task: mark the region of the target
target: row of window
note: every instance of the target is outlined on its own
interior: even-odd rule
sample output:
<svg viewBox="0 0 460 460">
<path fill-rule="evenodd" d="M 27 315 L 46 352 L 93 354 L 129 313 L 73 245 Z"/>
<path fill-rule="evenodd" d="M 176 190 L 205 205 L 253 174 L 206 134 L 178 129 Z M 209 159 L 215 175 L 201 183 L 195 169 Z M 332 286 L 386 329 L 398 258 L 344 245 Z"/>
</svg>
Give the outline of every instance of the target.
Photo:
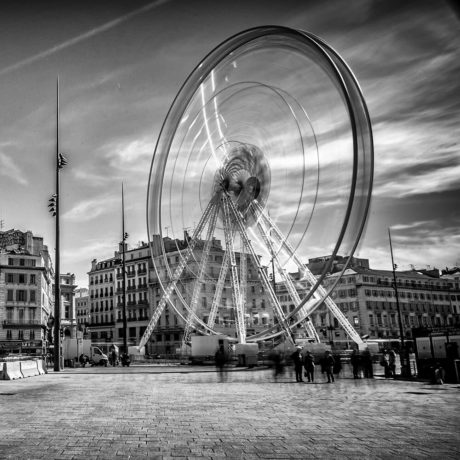
<svg viewBox="0 0 460 460">
<path fill-rule="evenodd" d="M 450 317 L 433 316 L 417 315 L 419 316 L 411 315 L 403 315 L 403 327 L 407 328 L 422 327 L 445 326 L 453 325 L 453 319 Z M 374 315 L 370 314 L 369 319 L 370 326 L 392 327 L 395 328 L 398 326 L 397 322 L 397 318 L 395 314 L 390 315 L 390 317 L 383 315 L 377 315 L 375 323 Z"/>
<path fill-rule="evenodd" d="M 9 321 L 13 321 L 15 312 L 18 314 L 16 319 L 20 322 L 25 321 L 26 319 L 30 320 L 34 320 L 39 319 L 39 313 L 37 308 L 20 308 L 6 307 L 6 319 Z"/>
<path fill-rule="evenodd" d="M 357 301 L 352 301 L 350 302 L 338 302 L 337 305 L 343 312 L 346 312 L 350 310 L 353 311 L 358 311 L 359 309 L 359 302 Z"/>
<path fill-rule="evenodd" d="M 29 290 L 19 289 L 15 290 L 11 289 L 7 289 L 7 301 L 10 302 L 16 301 L 17 302 L 23 302 L 36 303 L 37 297 L 37 295 L 36 290 Z"/>
<path fill-rule="evenodd" d="M 93 298 L 113 296 L 113 287 L 111 286 L 109 287 L 101 288 L 98 290 L 99 289 L 90 290 L 90 296 L 91 300 Z"/>
<path fill-rule="evenodd" d="M 419 292 L 411 292 L 401 291 L 397 293 L 399 297 L 404 299 L 404 298 L 420 300 L 440 300 L 449 301 L 449 295 L 445 294 L 434 294 Z M 395 297 L 394 292 L 387 290 L 383 291 L 379 290 L 375 290 L 365 289 L 365 295 L 375 297 Z M 456 296 L 460 301 L 460 295 L 458 296 L 450 295 L 451 300 L 455 300 Z"/>
<path fill-rule="evenodd" d="M 140 263 L 135 265 L 128 265 L 126 268 L 126 274 L 129 276 L 135 275 L 136 273 L 141 274 L 143 274 L 147 272 L 147 265 L 144 261 L 144 263 Z M 117 271 L 117 277 L 122 277 L 123 273 L 123 268 L 118 266 Z"/>
<path fill-rule="evenodd" d="M 11 266 L 18 266 L 31 267 L 35 267 L 36 265 L 36 260 L 34 259 L 14 258 L 8 258 L 8 265 Z"/>
<path fill-rule="evenodd" d="M 90 276 L 89 284 L 91 285 L 96 284 L 100 284 L 104 283 L 113 282 L 113 273 L 104 273 L 106 274 L 102 274 Z"/>
<path fill-rule="evenodd" d="M 40 334 L 36 334 L 36 330 L 24 330 L 20 329 L 16 331 L 13 331 L 7 328 L 6 333 L 6 339 L 9 340 L 35 340 L 37 335 L 40 339 Z"/>
<path fill-rule="evenodd" d="M 336 298 L 357 297 L 357 293 L 356 289 L 352 288 L 353 289 L 348 289 L 346 290 L 342 289 L 336 290 L 332 292 L 331 296 L 333 299 Z"/>
<path fill-rule="evenodd" d="M 437 282 L 437 283 L 425 281 L 423 282 L 419 280 L 405 280 L 397 278 L 397 285 L 402 286 L 411 287 L 421 289 L 430 289 L 434 288 L 439 290 L 440 289 L 447 289 L 449 285 L 445 282 Z M 391 286 L 394 280 L 387 278 L 381 278 L 370 276 L 363 276 L 363 281 L 367 283 L 367 282 L 386 285 Z"/>
<path fill-rule="evenodd" d="M 105 308 L 105 311 L 112 310 L 114 309 L 113 299 L 109 299 L 111 300 L 105 300 L 98 302 L 99 301 L 93 302 L 91 304 L 91 310 L 90 308 L 91 313 L 95 312 L 104 311 Z"/>
<path fill-rule="evenodd" d="M 450 312 L 450 306 L 446 305 L 413 303 L 400 303 L 400 307 L 402 311 L 428 312 L 446 313 L 446 314 Z M 366 307 L 369 309 L 374 309 L 379 308 L 391 310 L 396 310 L 397 306 L 395 302 L 371 301 L 366 301 Z"/>
<path fill-rule="evenodd" d="M 36 276 L 36 274 L 18 273 L 7 273 L 6 276 L 6 283 L 9 284 L 29 284 L 36 285 L 37 281 Z"/>
</svg>

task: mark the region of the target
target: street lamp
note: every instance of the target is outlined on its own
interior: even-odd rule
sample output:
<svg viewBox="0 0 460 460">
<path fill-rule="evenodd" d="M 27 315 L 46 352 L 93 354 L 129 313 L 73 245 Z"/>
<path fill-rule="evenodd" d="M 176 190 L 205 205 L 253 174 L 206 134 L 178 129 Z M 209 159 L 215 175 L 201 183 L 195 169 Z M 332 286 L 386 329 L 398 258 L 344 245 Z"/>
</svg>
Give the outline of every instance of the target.
<svg viewBox="0 0 460 460">
<path fill-rule="evenodd" d="M 403 326 L 402 315 L 399 300 L 399 296 L 397 284 L 396 274 L 395 269 L 396 271 L 397 266 L 394 262 L 390 228 L 388 228 L 389 241 L 390 245 L 390 249 L 392 265 L 393 283 L 393 287 L 395 292 L 396 304 L 398 315 L 398 321 L 400 334 L 401 350 L 400 354 L 401 364 L 401 372 L 402 376 L 406 377 L 411 375 L 410 366 L 409 366 L 407 350 L 406 351 L 404 336 L 404 330 Z"/>
<path fill-rule="evenodd" d="M 123 349 L 125 354 L 129 353 L 128 352 L 127 341 L 127 326 L 126 303 L 126 276 L 125 253 L 125 243 L 128 237 L 128 233 L 125 232 L 124 206 L 124 195 L 123 182 L 122 185 L 122 239 L 121 243 L 122 247 L 122 288 L 123 308 L 122 312 L 123 324 Z"/>
<path fill-rule="evenodd" d="M 55 265 L 54 314 L 54 371 L 60 371 L 61 349 L 60 351 L 61 343 L 60 335 L 61 319 L 61 304 L 60 281 L 60 200 L 60 170 L 67 164 L 67 160 L 62 153 L 59 152 L 60 148 L 59 143 L 59 77 L 57 80 L 57 95 L 56 118 L 56 170 L 55 174 L 56 186 L 56 191 L 50 199 L 48 205 L 49 211 L 55 219 Z"/>
</svg>

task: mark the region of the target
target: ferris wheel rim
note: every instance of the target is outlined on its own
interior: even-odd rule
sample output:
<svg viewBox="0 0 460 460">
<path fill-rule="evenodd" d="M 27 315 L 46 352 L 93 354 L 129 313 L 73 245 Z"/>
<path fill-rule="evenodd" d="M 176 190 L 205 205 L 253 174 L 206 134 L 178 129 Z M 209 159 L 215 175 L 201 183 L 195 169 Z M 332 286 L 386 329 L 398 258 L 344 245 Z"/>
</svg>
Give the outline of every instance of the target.
<svg viewBox="0 0 460 460">
<path fill-rule="evenodd" d="M 343 87 L 344 93 L 348 95 L 347 85 L 342 80 L 342 76 L 333 60 L 325 49 L 325 44 L 310 34 L 300 31 L 283 27 L 273 26 L 259 27 L 248 30 L 235 35 L 209 53 L 193 71 L 185 82 L 175 99 L 161 128 L 150 171 L 147 199 L 147 227 L 149 241 L 151 244 L 150 217 L 149 212 L 150 208 L 149 204 L 151 200 L 151 188 L 152 174 L 154 166 L 155 156 L 163 135 L 164 131 L 175 132 L 180 121 L 180 115 L 184 113 L 188 103 L 198 87 L 193 91 L 190 92 L 190 96 L 186 102 L 182 104 L 183 110 L 176 110 L 176 115 L 174 112 L 176 102 L 184 91 L 189 91 L 188 86 L 193 75 L 207 60 L 214 53 L 223 47 L 227 46 L 227 55 L 223 55 L 218 62 L 226 58 L 231 49 L 235 50 L 243 44 L 267 34 L 287 33 L 292 34 L 300 38 L 301 37 L 309 39 L 309 43 L 317 46 L 317 50 L 321 50 L 324 56 L 331 64 L 340 80 Z M 205 333 L 218 334 L 215 330 L 208 328 L 195 314 L 196 325 L 203 328 Z M 166 252 L 163 241 L 163 235 L 160 231 L 160 241 L 162 256 L 166 259 Z M 355 158 L 357 155 L 356 150 L 357 136 L 353 128 Z M 157 277 L 163 290 L 166 290 L 160 276 Z M 360 236 L 364 228 L 365 218 L 360 227 Z M 359 241 L 359 236 L 349 258 L 350 259 Z M 316 284 L 319 285 L 325 276 L 324 272 Z M 171 115 L 175 115 L 173 118 L 172 126 L 168 124 Z M 201 80 L 205 79 L 205 70 L 201 69 L 202 76 Z M 367 114 L 367 118 L 370 122 L 366 106 L 362 97 L 364 107 Z M 368 211 L 370 203 L 370 193 L 366 206 Z M 161 220 L 161 212 L 158 216 L 160 224 L 159 228 L 162 229 Z M 338 243 L 333 254 L 335 256 L 340 245 Z M 347 222 L 351 213 L 351 208 L 347 213 Z M 162 188 L 160 187 L 160 194 L 159 199 L 161 203 Z M 171 147 L 172 139 L 172 135 L 169 142 L 169 147 Z M 296 312 L 299 312 L 301 306 L 297 306 Z M 288 318 L 294 317 L 294 313 L 288 315 Z M 184 319 L 181 313 L 176 310 L 180 317 Z M 246 36 L 246 41 L 242 41 L 242 36 Z M 371 178 L 369 189 L 370 190 L 372 186 L 372 180 Z M 159 274 L 154 261 L 155 271 Z M 329 52 L 334 52 L 331 48 L 327 48 Z M 354 179 L 356 174 L 356 166 L 355 164 Z M 355 183 L 352 186 L 354 195 Z M 282 330 L 275 335 L 283 334 Z M 349 201 L 349 208 L 353 205 Z M 369 129 L 371 137 L 373 132 Z M 371 161 L 373 162 L 373 151 Z M 215 61 L 211 67 L 216 64 Z M 340 239 L 343 238 L 343 232 Z M 272 329 L 277 327 L 273 325 Z M 350 118 L 353 118 L 350 113 Z"/>
</svg>

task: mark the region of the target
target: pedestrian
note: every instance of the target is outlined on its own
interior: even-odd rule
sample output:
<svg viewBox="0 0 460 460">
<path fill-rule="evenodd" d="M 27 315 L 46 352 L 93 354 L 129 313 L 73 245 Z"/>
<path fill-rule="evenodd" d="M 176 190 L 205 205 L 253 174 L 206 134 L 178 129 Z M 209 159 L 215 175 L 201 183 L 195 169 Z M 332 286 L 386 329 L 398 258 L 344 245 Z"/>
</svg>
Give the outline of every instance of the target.
<svg viewBox="0 0 460 460">
<path fill-rule="evenodd" d="M 278 377 L 282 375 L 284 372 L 284 362 L 283 358 L 278 350 L 273 350 L 273 351 L 270 356 L 270 359 L 273 367 L 274 373 L 274 378 L 276 382 L 278 378 Z"/>
<path fill-rule="evenodd" d="M 308 351 L 307 350 L 304 360 L 305 377 L 306 377 L 308 382 L 314 382 L 314 371 L 315 367 L 314 360 L 314 356 Z"/>
<path fill-rule="evenodd" d="M 389 360 L 389 377 L 394 378 L 395 378 L 396 372 L 396 354 L 394 350 L 390 350 L 388 354 Z"/>
<path fill-rule="evenodd" d="M 295 351 L 291 354 L 291 359 L 293 360 L 296 378 L 296 382 L 303 382 L 302 375 L 303 358 L 301 352 L 302 348 L 301 346 L 297 346 Z"/>
<path fill-rule="evenodd" d="M 350 359 L 351 367 L 352 365 L 353 377 L 355 379 L 359 379 L 360 377 L 359 373 L 360 369 L 360 357 L 357 349 L 353 349 L 353 351 Z"/>
<path fill-rule="evenodd" d="M 444 384 L 445 376 L 445 371 L 444 369 L 439 362 L 437 363 L 436 364 L 434 370 L 434 383 L 437 384 Z"/>
<path fill-rule="evenodd" d="M 219 379 L 221 383 L 225 381 L 226 379 L 226 372 L 227 354 L 225 353 L 225 349 L 223 344 L 221 344 L 215 354 L 215 361 L 217 369 L 219 373 Z"/>
<path fill-rule="evenodd" d="M 361 359 L 363 369 L 365 378 L 373 378 L 373 367 L 372 356 L 369 350 L 367 349 L 362 352 Z"/>
<path fill-rule="evenodd" d="M 328 379 L 327 383 L 332 383 L 335 381 L 334 376 L 334 368 L 335 360 L 330 351 L 328 349 L 325 354 L 324 362 L 324 366 L 326 374 Z"/>
<path fill-rule="evenodd" d="M 380 364 L 383 368 L 384 366 L 384 377 L 387 378 L 388 378 L 390 374 L 389 367 L 389 357 L 386 350 L 384 349 L 382 353 L 382 355 L 380 359 Z"/>
</svg>

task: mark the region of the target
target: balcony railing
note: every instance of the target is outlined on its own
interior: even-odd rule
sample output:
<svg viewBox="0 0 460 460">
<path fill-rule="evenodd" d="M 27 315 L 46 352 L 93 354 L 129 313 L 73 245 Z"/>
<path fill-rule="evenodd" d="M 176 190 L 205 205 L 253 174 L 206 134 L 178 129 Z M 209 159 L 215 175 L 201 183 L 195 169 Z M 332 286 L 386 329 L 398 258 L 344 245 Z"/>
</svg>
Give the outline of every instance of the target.
<svg viewBox="0 0 460 460">
<path fill-rule="evenodd" d="M 39 327 L 42 325 L 41 320 L 35 319 L 5 319 L 3 322 L 3 326 L 6 327 L 20 327 L 24 326 L 31 327 L 36 326 L 34 327 Z"/>
</svg>

